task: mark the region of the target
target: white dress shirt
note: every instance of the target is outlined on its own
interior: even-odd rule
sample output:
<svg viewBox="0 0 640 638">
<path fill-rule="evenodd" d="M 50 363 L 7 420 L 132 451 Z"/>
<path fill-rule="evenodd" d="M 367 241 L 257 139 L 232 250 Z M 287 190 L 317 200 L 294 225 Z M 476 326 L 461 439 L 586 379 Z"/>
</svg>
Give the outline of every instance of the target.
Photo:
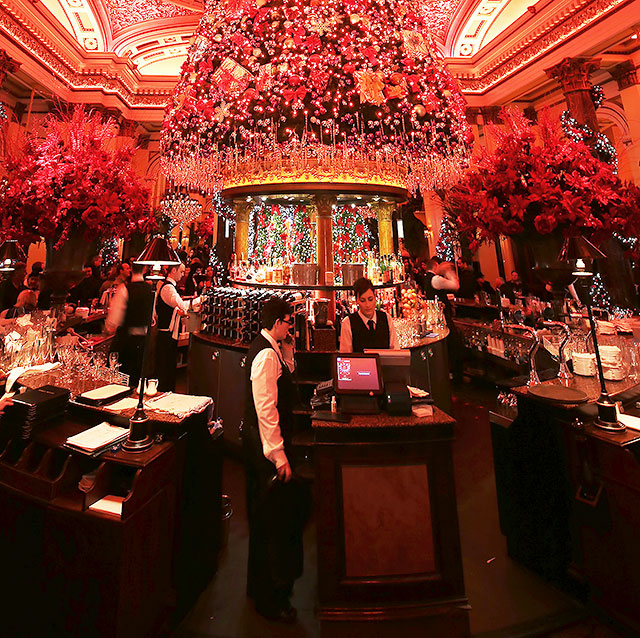
<svg viewBox="0 0 640 638">
<path fill-rule="evenodd" d="M 257 415 L 259 432 L 262 443 L 264 456 L 278 468 L 288 463 L 284 448 L 284 443 L 279 424 L 279 415 L 277 410 L 278 394 L 277 383 L 282 373 L 282 362 L 284 362 L 292 373 L 295 367 L 291 351 L 287 352 L 289 356 L 285 359 L 279 345 L 267 331 L 263 329 L 260 334 L 267 339 L 274 348 L 265 348 L 257 354 L 252 363 L 250 377 L 252 384 L 253 399 Z"/>
<path fill-rule="evenodd" d="M 113 334 L 117 329 L 123 323 L 128 302 L 128 292 L 126 284 L 123 283 L 118 286 L 109 303 L 108 313 L 105 322 L 105 331 L 109 334 Z"/>
<path fill-rule="evenodd" d="M 349 315 L 341 322 L 340 348 L 340 352 L 353 352 L 352 333 L 351 321 Z M 389 335 L 390 339 L 389 348 L 393 350 L 400 349 L 400 347 L 392 317 L 387 312 L 383 310 L 386 315 L 389 328 Z M 364 325 L 368 327 L 368 322 L 373 321 L 375 330 L 377 323 L 377 314 L 375 311 L 372 319 L 368 319 L 358 310 L 358 314 L 363 321 Z"/>
<path fill-rule="evenodd" d="M 454 271 L 450 270 L 445 276 L 439 275 L 434 273 L 434 276 L 431 280 L 431 285 L 435 290 L 458 291 L 460 286 L 458 277 Z"/>
<path fill-rule="evenodd" d="M 184 301 L 180 296 L 176 288 L 177 284 L 172 278 L 167 277 L 166 283 L 171 285 L 163 285 L 160 294 L 162 301 L 172 308 L 178 308 L 183 312 L 187 312 L 189 308 L 189 301 Z"/>
</svg>

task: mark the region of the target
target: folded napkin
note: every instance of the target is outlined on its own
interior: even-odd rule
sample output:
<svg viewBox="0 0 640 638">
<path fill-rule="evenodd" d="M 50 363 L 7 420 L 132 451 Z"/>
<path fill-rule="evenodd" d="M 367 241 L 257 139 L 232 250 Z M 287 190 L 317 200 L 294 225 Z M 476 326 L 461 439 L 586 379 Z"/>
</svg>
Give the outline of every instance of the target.
<svg viewBox="0 0 640 638">
<path fill-rule="evenodd" d="M 410 386 L 407 386 L 409 393 L 412 398 L 421 398 L 429 396 L 429 392 L 426 391 L 422 389 Z"/>
<path fill-rule="evenodd" d="M 635 430 L 640 430 L 640 418 L 633 416 L 625 414 L 619 413 L 618 416 L 619 421 L 623 424 L 628 428 Z"/>
<path fill-rule="evenodd" d="M 145 402 L 145 406 L 155 411 L 167 413 L 181 419 L 191 415 L 201 412 L 214 402 L 210 397 L 188 395 L 173 393 L 168 393 L 155 399 L 150 399 Z"/>
<path fill-rule="evenodd" d="M 10 392 L 14 384 L 20 376 L 26 372 L 46 372 L 60 367 L 61 363 L 57 362 L 55 363 L 49 363 L 28 367 L 19 367 L 12 369 L 7 378 L 6 383 L 5 392 Z"/>
</svg>

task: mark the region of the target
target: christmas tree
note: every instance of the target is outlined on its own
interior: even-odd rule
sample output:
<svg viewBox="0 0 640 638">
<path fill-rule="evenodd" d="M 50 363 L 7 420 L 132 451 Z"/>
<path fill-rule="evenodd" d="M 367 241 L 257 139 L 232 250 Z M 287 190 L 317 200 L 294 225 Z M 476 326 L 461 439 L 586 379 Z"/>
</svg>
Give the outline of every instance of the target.
<svg viewBox="0 0 640 638">
<path fill-rule="evenodd" d="M 373 249 L 374 245 L 370 232 L 361 208 L 353 206 L 344 206 L 334 212 L 332 229 L 333 233 L 335 277 L 341 278 L 341 264 L 351 262 L 364 263 L 366 253 Z"/>
<path fill-rule="evenodd" d="M 300 206 L 295 209 L 293 216 L 292 229 L 290 238 L 291 252 L 294 261 L 298 263 L 307 263 L 315 261 L 316 245 L 315 237 L 310 217 L 306 207 Z"/>
<path fill-rule="evenodd" d="M 436 256 L 446 261 L 455 262 L 458 248 L 459 248 L 459 239 L 454 220 L 449 214 L 445 214 L 442 219 L 439 237 L 435 249 Z"/>
<path fill-rule="evenodd" d="M 174 95 L 167 107 L 161 142 L 163 172 L 176 183 L 207 191 L 240 185 L 295 181 L 312 170 L 317 181 L 334 181 L 338 173 L 342 182 L 391 184 L 411 189 L 442 187 L 455 178 L 466 164 L 472 135 L 464 114 L 464 99 L 430 37 L 417 3 L 405 0 L 309 0 L 210 0 L 196 33 Z"/>
</svg>

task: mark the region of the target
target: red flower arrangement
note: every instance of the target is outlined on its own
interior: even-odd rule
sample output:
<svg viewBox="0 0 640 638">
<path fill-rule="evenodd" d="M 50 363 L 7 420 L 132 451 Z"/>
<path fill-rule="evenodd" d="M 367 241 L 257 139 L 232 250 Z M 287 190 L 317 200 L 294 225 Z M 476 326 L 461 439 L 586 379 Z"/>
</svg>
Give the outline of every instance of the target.
<svg viewBox="0 0 640 638">
<path fill-rule="evenodd" d="M 17 239 L 25 245 L 43 238 L 56 241 L 56 249 L 72 235 L 81 232 L 86 242 L 101 238 L 129 238 L 135 231 L 150 232 L 155 229 L 156 221 L 149 208 L 149 189 L 143 185 L 132 167 L 133 147 L 116 146 L 113 141 L 117 134 L 117 124 L 112 120 L 104 122 L 98 113 L 88 113 L 81 106 L 65 117 L 49 117 L 46 121 L 44 138 L 31 134 L 25 135 L 12 146 L 5 159 L 6 176 L 0 184 L 0 237 Z"/>
<path fill-rule="evenodd" d="M 493 125 L 491 132 L 496 141 L 494 152 L 483 151 L 475 160 L 475 169 L 447 193 L 447 206 L 457 220 L 458 230 L 470 239 L 470 246 L 473 250 L 483 241 L 494 240 L 501 235 L 509 236 L 533 232 L 546 235 L 559 231 L 566 236 L 582 234 L 596 241 L 607 239 L 614 231 L 629 238 L 640 235 L 640 190 L 636 185 L 623 183 L 609 165 L 595 157 L 587 145 L 565 137 L 556 123 L 544 112 L 539 119 L 539 139 L 528 120 L 517 110 L 503 111 L 504 130 Z"/>
</svg>

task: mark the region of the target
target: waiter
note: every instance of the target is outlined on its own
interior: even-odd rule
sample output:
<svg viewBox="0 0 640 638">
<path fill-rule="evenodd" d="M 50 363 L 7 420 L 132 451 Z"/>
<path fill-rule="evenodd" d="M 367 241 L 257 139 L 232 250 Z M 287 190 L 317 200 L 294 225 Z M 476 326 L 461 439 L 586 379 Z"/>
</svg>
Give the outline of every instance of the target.
<svg viewBox="0 0 640 638">
<path fill-rule="evenodd" d="M 177 283 L 183 278 L 185 271 L 185 265 L 182 263 L 171 266 L 165 279 L 156 296 L 155 310 L 157 318 L 158 335 L 156 345 L 156 376 L 158 380 L 158 391 L 173 391 L 175 387 L 177 362 L 177 342 L 180 331 L 180 318 L 188 314 L 189 302 L 182 299 L 177 290 Z M 194 305 L 199 304 L 199 297 L 193 300 Z"/>
<path fill-rule="evenodd" d="M 360 278 L 354 284 L 354 291 L 358 307 L 358 311 L 347 316 L 341 323 L 340 352 L 362 352 L 366 349 L 400 349 L 395 329 L 392 319 L 385 310 L 376 310 L 377 301 L 372 282 L 366 278 Z"/>
<path fill-rule="evenodd" d="M 279 298 L 273 298 L 263 306 L 263 328 L 249 348 L 246 363 L 246 403 L 242 437 L 245 456 L 247 503 L 249 530 L 249 553 L 247 579 L 247 595 L 254 599 L 256 611 L 269 620 L 290 623 L 296 620 L 296 610 L 289 604 L 294 582 L 302 573 L 303 562 L 302 529 L 308 514 L 309 501 L 305 486 L 292 476 L 290 448 L 293 420 L 292 406 L 294 397 L 292 374 L 294 369 L 293 344 L 290 332 L 294 323 L 291 305 Z"/>
<path fill-rule="evenodd" d="M 426 272 L 422 280 L 423 290 L 427 299 L 437 299 L 444 304 L 444 316 L 449 332 L 447 339 L 450 367 L 454 383 L 460 384 L 463 380 L 463 357 L 464 349 L 461 336 L 453 320 L 453 310 L 447 294 L 458 290 L 460 286 L 453 263 L 447 262 L 438 263 L 436 259 L 431 259 L 426 262 Z"/>
<path fill-rule="evenodd" d="M 105 323 L 105 331 L 110 334 L 116 333 L 111 350 L 118 353 L 122 372 L 129 375 L 129 384 L 135 388 L 138 384 L 142 370 L 145 341 L 154 299 L 152 287 L 144 280 L 144 265 L 134 263 L 132 267 L 132 276 L 130 282 L 121 284 L 112 297 Z"/>
</svg>

